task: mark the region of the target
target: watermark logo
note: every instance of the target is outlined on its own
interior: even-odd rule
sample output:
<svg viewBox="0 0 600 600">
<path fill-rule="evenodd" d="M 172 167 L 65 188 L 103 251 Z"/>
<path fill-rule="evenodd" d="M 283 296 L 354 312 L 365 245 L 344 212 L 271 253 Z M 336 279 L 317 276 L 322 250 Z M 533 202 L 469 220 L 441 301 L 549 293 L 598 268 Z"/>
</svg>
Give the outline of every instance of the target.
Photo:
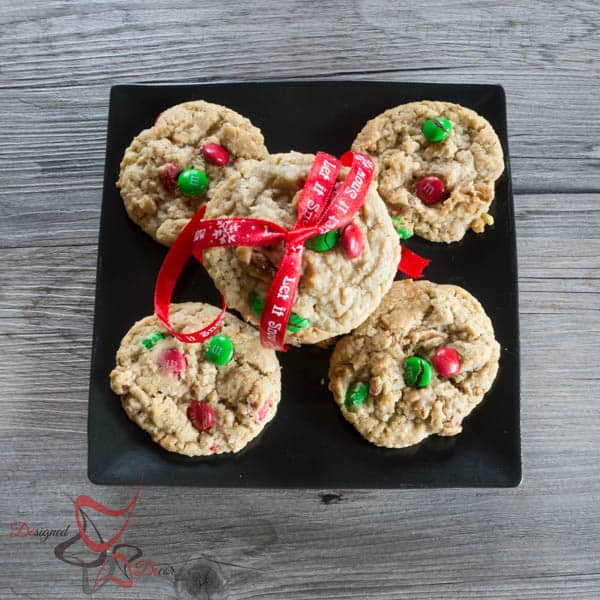
<svg viewBox="0 0 600 600">
<path fill-rule="evenodd" d="M 118 543 L 126 529 L 141 492 L 139 487 L 130 503 L 124 508 L 120 510 L 113 510 L 105 506 L 88 496 L 83 495 L 76 498 L 75 503 L 75 516 L 78 532 L 72 537 L 57 545 L 54 550 L 55 557 L 64 562 L 79 567 L 83 570 L 83 591 L 87 594 L 93 594 L 110 582 L 124 588 L 130 588 L 134 581 L 134 572 L 131 565 L 137 563 L 144 553 L 136 546 L 124 543 Z M 92 519 L 89 513 L 90 509 L 95 511 L 107 517 L 125 517 L 123 524 L 111 538 L 105 541 L 101 532 Z M 81 541 L 93 555 L 90 560 L 84 560 L 77 551 L 77 546 Z M 92 582 L 91 574 L 95 575 Z"/>
<path fill-rule="evenodd" d="M 93 595 L 105 586 L 112 583 L 122 588 L 131 588 L 136 578 L 152 576 L 168 576 L 176 574 L 173 567 L 157 568 L 151 560 L 143 558 L 143 551 L 137 546 L 122 540 L 140 495 L 141 486 L 128 505 L 124 509 L 113 510 L 86 495 L 77 496 L 74 504 L 77 533 L 55 545 L 54 552 L 56 558 L 65 563 L 80 568 L 82 573 L 82 589 L 85 594 Z M 65 537 L 69 535 L 70 524 L 63 529 L 33 528 L 26 521 L 16 521 L 10 524 L 9 538 L 39 538 L 43 543 L 51 537 Z M 111 536 L 105 535 L 104 531 L 117 528 L 116 532 Z"/>
<path fill-rule="evenodd" d="M 9 538 L 17 538 L 34 537 L 39 538 L 41 542 L 46 542 L 51 537 L 67 537 L 70 525 L 63 529 L 53 529 L 37 527 L 38 528 L 32 528 L 27 521 L 16 521 L 10 524 L 10 529 Z"/>
</svg>

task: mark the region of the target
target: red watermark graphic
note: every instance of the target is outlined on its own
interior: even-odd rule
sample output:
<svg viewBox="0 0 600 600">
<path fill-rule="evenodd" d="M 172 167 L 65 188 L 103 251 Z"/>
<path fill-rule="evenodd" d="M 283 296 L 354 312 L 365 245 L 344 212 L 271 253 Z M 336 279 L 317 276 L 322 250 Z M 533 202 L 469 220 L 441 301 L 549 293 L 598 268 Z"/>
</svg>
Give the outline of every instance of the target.
<svg viewBox="0 0 600 600">
<path fill-rule="evenodd" d="M 143 558 L 143 551 L 137 546 L 123 541 L 122 537 L 126 530 L 140 495 L 140 486 L 128 505 L 122 509 L 114 510 L 109 508 L 87 495 L 78 496 L 74 503 L 77 533 L 54 547 L 54 556 L 63 562 L 82 569 L 82 586 L 84 594 L 93 595 L 110 582 L 122 588 L 131 588 L 136 578 L 152 576 L 165 576 L 174 575 L 173 567 L 156 567 L 151 560 Z M 16 521 L 10 524 L 9 538 L 22 538 L 35 537 L 44 542 L 50 537 L 67 537 L 71 525 L 63 529 L 33 528 L 26 521 Z M 104 528 L 116 527 L 120 523 L 115 533 L 109 537 L 105 535 L 92 517 L 93 512 L 107 522 Z"/>
</svg>

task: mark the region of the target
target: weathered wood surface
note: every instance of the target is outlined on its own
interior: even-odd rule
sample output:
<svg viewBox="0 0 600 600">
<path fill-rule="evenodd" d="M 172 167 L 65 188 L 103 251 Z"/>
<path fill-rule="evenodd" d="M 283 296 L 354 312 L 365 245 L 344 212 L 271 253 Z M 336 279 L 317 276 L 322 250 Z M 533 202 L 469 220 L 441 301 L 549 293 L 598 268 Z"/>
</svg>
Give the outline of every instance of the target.
<svg viewBox="0 0 600 600">
<path fill-rule="evenodd" d="M 73 498 L 86 492 L 112 507 L 125 505 L 133 494 L 132 488 L 97 488 L 86 477 L 86 416 L 98 221 L 102 179 L 109 85 L 137 81 L 191 81 L 275 78 L 349 78 L 418 81 L 500 83 L 506 88 L 518 231 L 523 371 L 523 485 L 515 490 L 313 491 L 254 491 L 145 488 L 127 534 L 157 566 L 173 565 L 179 576 L 140 578 L 129 591 L 110 583 L 96 595 L 102 598 L 358 599 L 503 598 L 598 598 L 600 594 L 600 380 L 600 191 L 599 10 L 596 2 L 458 2 L 397 3 L 386 1 L 308 3 L 287 1 L 234 3 L 162 2 L 0 2 L 0 274 L 1 482 L 0 598 L 84 598 L 80 570 L 57 560 L 51 551 L 56 542 L 8 538 L 9 524 L 19 519 L 41 527 L 61 528 L 73 522 Z"/>
</svg>

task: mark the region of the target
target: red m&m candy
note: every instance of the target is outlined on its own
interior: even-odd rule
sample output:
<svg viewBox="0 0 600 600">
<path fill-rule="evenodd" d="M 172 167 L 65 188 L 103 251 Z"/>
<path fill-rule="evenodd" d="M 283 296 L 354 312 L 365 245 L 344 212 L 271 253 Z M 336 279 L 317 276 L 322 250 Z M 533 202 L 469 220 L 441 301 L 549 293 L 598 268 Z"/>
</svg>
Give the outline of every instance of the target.
<svg viewBox="0 0 600 600">
<path fill-rule="evenodd" d="M 161 175 L 161 181 L 165 189 L 172 192 L 175 188 L 177 183 L 177 179 L 182 170 L 182 168 L 175 162 L 169 162 L 165 167 Z"/>
<path fill-rule="evenodd" d="M 202 401 L 194 400 L 188 408 L 187 415 L 194 427 L 199 431 L 204 431 L 210 428 L 213 423 L 213 414 L 210 407 L 206 401 Z"/>
<path fill-rule="evenodd" d="M 167 348 L 162 352 L 157 361 L 161 375 L 170 375 L 178 377 L 187 369 L 187 361 L 184 355 L 174 348 Z"/>
<path fill-rule="evenodd" d="M 443 181 L 439 177 L 433 176 L 427 176 L 420 180 L 416 188 L 416 194 L 423 203 L 427 205 L 432 205 L 440 202 L 443 198 L 445 191 L 445 186 Z"/>
<path fill-rule="evenodd" d="M 443 346 L 436 350 L 432 359 L 432 363 L 439 375 L 446 377 L 452 377 L 459 373 L 461 368 L 461 360 L 457 351 L 452 348 Z"/>
<path fill-rule="evenodd" d="M 227 151 L 224 147 L 216 143 L 208 142 L 203 145 L 201 149 L 204 157 L 208 163 L 219 166 L 223 166 L 226 165 L 229 159 L 229 155 Z"/>
<path fill-rule="evenodd" d="M 343 229 L 341 239 L 341 245 L 348 258 L 352 260 L 358 258 L 362 253 L 364 246 L 364 239 L 360 227 L 354 223 L 351 223 Z"/>
</svg>

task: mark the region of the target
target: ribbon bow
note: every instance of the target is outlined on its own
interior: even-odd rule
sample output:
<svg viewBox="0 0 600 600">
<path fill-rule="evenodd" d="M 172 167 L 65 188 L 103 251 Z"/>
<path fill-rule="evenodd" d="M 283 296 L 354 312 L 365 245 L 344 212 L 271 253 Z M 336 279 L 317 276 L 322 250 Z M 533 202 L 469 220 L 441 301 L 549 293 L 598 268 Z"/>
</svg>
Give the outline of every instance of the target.
<svg viewBox="0 0 600 600">
<path fill-rule="evenodd" d="M 251 218 L 226 218 L 203 220 L 205 206 L 196 214 L 178 237 L 168 253 L 158 275 L 155 291 L 155 311 L 158 318 L 172 335 L 183 342 L 192 343 L 202 342 L 216 333 L 223 321 L 226 308 L 224 304 L 217 318 L 205 328 L 187 334 L 176 332 L 169 321 L 169 307 L 176 281 L 188 260 L 193 255 L 202 263 L 202 250 L 213 247 L 247 246 L 258 247 L 284 242 L 284 254 L 267 294 L 260 322 L 260 337 L 263 347 L 286 350 L 284 342 L 286 329 L 301 276 L 302 258 L 304 243 L 310 237 L 343 227 L 349 223 L 362 205 L 373 175 L 374 164 L 368 156 L 348 151 L 339 159 L 323 152 L 318 152 L 299 197 L 297 221 L 289 230 L 273 222 Z M 335 190 L 338 172 L 343 165 L 351 167 L 345 179 Z"/>
</svg>

